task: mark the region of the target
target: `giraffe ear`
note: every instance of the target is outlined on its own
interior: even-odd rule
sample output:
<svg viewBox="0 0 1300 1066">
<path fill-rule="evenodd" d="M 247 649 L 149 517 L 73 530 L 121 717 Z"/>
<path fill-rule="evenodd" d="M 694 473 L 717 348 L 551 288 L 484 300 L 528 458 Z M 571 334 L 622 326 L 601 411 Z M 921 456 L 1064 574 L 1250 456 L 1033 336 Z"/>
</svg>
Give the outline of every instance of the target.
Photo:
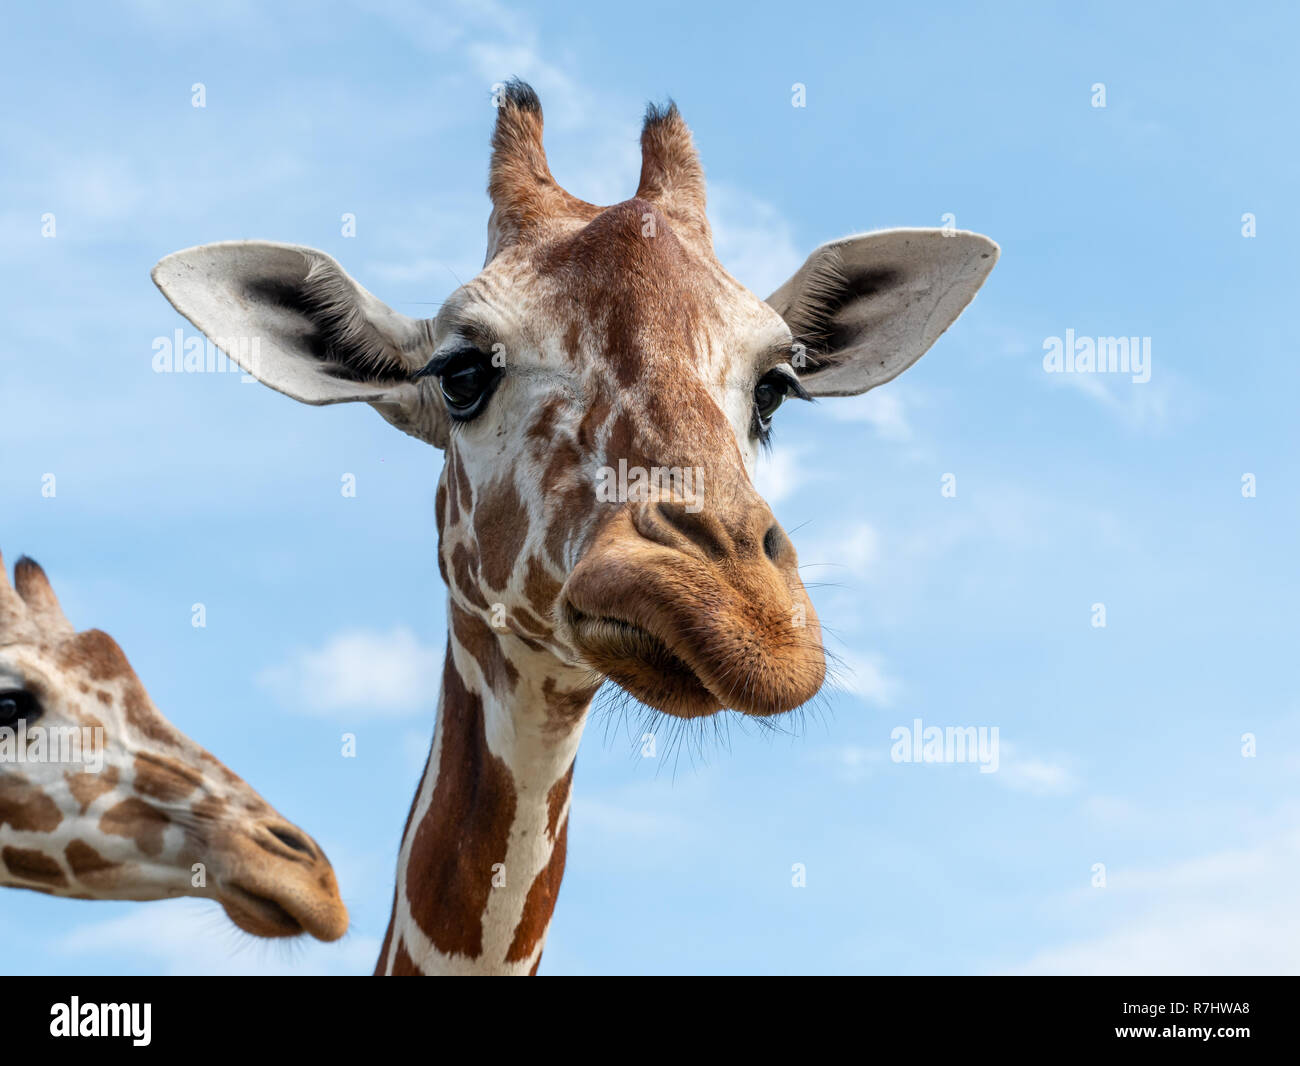
<svg viewBox="0 0 1300 1066">
<path fill-rule="evenodd" d="M 171 304 L 252 377 L 301 402 L 316 405 L 363 401 L 372 404 L 387 420 L 412 435 L 440 447 L 446 444 L 448 429 L 444 406 L 428 395 L 430 384 L 411 381 L 412 373 L 424 367 L 433 353 L 432 320 L 413 320 L 389 308 L 352 279 L 332 257 L 307 247 L 258 241 L 238 241 L 205 245 L 170 254 L 153 267 L 152 278 Z"/>
<path fill-rule="evenodd" d="M 798 368 L 805 388 L 813 395 L 834 396 L 857 395 L 892 379 L 916 362 L 968 305 L 998 260 L 999 247 L 988 238 L 971 232 L 936 229 L 894 229 L 844 238 L 821 246 L 767 301 L 787 322 L 797 343 L 805 346 L 805 366 Z"/>
</svg>

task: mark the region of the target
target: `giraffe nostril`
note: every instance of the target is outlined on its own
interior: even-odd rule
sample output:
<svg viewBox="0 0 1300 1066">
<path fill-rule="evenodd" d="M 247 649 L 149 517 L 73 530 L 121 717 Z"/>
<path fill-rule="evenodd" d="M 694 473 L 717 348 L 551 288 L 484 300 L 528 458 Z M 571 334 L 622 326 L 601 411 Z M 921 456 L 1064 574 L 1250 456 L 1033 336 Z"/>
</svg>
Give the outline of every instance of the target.
<svg viewBox="0 0 1300 1066">
<path fill-rule="evenodd" d="M 764 552 L 768 559 L 774 563 L 778 562 L 778 558 L 790 545 L 788 538 L 782 529 L 778 524 L 773 523 L 765 533 L 763 541 Z"/>
<path fill-rule="evenodd" d="M 309 839 L 304 835 L 291 827 L 282 825 L 272 825 L 266 827 L 269 833 L 285 846 L 314 860 L 316 856 L 316 852 Z"/>
</svg>

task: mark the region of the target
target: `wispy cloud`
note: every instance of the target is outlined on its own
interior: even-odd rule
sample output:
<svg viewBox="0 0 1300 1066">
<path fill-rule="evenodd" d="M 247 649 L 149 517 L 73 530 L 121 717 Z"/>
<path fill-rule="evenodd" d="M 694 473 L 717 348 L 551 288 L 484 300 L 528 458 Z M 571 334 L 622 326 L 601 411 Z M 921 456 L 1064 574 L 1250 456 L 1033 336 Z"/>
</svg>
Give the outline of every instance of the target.
<svg viewBox="0 0 1300 1066">
<path fill-rule="evenodd" d="M 839 422 L 862 422 L 870 425 L 881 440 L 897 443 L 909 442 L 913 436 L 913 430 L 908 418 L 906 399 L 908 395 L 906 387 L 892 383 L 855 397 L 835 398 L 824 403 L 827 416 Z"/>
<path fill-rule="evenodd" d="M 1098 921 L 1103 928 L 1093 937 L 1042 950 L 1012 970 L 1021 974 L 1129 975 L 1294 974 L 1300 971 L 1300 914 L 1294 905 L 1294 886 L 1300 878 L 1300 829 L 1292 827 L 1279 835 L 1240 849 L 1219 851 L 1160 868 L 1139 871 L 1108 867 L 1105 888 L 1083 888 L 1069 896 L 1065 905 L 1080 922 Z"/>
<path fill-rule="evenodd" d="M 722 264 L 736 279 L 764 299 L 788 279 L 802 264 L 807 251 L 801 252 L 790 223 L 775 207 L 725 182 L 713 182 L 709 189 L 709 218 L 713 233 L 715 253 Z"/>
<path fill-rule="evenodd" d="M 299 650 L 287 663 L 264 670 L 256 680 L 273 693 L 284 706 L 304 713 L 333 717 L 393 717 L 431 709 L 438 694 L 443 653 L 440 647 L 425 644 L 407 628 L 399 626 L 386 634 L 361 629 L 337 634 L 319 648 Z"/>
<path fill-rule="evenodd" d="M 840 689 L 857 697 L 865 702 L 881 707 L 889 707 L 893 705 L 901 688 L 901 682 L 886 671 L 883 658 L 875 654 L 865 654 L 854 651 L 843 651 L 839 653 L 840 664 L 836 672 L 836 681 Z"/>
<path fill-rule="evenodd" d="M 812 465 L 804 461 L 809 451 L 801 446 L 775 445 L 770 452 L 759 456 L 754 476 L 755 487 L 768 503 L 774 506 L 789 498 L 808 477 Z"/>
<path fill-rule="evenodd" d="M 999 740 L 999 769 L 993 776 L 998 782 L 1011 789 L 1042 796 L 1067 794 L 1077 787 L 1076 777 L 1063 762 L 1055 761 L 1030 754 L 1018 745 Z"/>
<path fill-rule="evenodd" d="M 260 941 L 234 929 L 215 904 L 190 900 L 151 902 L 120 916 L 75 926 L 50 944 L 54 953 L 69 956 L 102 956 L 108 959 L 128 958 L 145 964 L 154 972 L 168 976 L 318 975 L 356 975 L 369 973 L 379 952 L 380 941 L 375 937 L 351 936 L 337 944 L 325 944 L 303 938 L 286 943 Z"/>
</svg>

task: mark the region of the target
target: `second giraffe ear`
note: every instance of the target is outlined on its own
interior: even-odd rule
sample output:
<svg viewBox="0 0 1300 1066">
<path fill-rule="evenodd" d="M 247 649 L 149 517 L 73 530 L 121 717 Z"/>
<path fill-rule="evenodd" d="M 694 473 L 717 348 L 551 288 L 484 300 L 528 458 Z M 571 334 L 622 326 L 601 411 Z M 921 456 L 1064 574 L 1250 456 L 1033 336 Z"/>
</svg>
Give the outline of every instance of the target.
<svg viewBox="0 0 1300 1066">
<path fill-rule="evenodd" d="M 389 308 L 352 279 L 332 257 L 307 247 L 258 241 L 238 241 L 205 245 L 170 254 L 153 267 L 152 278 L 173 306 L 251 376 L 298 401 L 315 405 L 362 401 L 372 404 L 387 420 L 412 435 L 443 448 L 449 430 L 444 409 L 427 384 L 411 381 L 412 374 L 426 365 L 433 352 L 432 320 L 411 319 Z"/>
<path fill-rule="evenodd" d="M 918 360 L 970 302 L 998 260 L 999 248 L 993 241 L 976 233 L 935 229 L 896 229 L 849 237 L 823 245 L 766 301 L 788 322 L 796 343 L 805 346 L 804 365 L 795 364 L 805 388 L 813 395 L 843 396 L 860 394 L 892 379 Z"/>
</svg>

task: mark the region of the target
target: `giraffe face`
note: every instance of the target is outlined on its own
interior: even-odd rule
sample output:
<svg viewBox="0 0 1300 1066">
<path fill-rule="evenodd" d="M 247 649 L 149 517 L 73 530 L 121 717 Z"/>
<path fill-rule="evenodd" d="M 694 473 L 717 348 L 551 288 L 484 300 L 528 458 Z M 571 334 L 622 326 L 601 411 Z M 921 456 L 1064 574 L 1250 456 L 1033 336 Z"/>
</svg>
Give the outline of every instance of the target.
<svg viewBox="0 0 1300 1066">
<path fill-rule="evenodd" d="M 820 628 L 798 573 L 795 550 L 750 481 L 757 449 L 782 398 L 857 395 L 892 379 L 915 362 L 968 304 L 997 260 L 997 245 L 976 233 L 895 229 L 824 244 L 765 302 L 727 275 L 713 255 L 703 175 L 689 132 L 675 108 L 649 110 L 642 135 L 642 173 L 636 197 L 607 209 L 578 200 L 556 184 L 545 161 L 540 103 L 529 87 L 513 82 L 499 101 L 489 179 L 492 208 L 486 268 L 448 300 L 435 320 L 413 320 L 383 305 L 320 251 L 262 242 L 216 244 L 176 253 L 155 266 L 154 280 L 175 305 L 241 364 L 267 384 L 307 404 L 367 401 L 394 425 L 447 451 L 437 498 L 439 568 L 450 590 L 456 638 L 508 688 L 519 671 L 508 659 L 543 654 L 542 671 L 612 679 L 645 703 L 678 717 L 699 717 L 727 707 L 760 717 L 790 710 L 813 697 L 825 677 Z"/>
<path fill-rule="evenodd" d="M 649 201 L 634 199 L 592 215 L 561 219 L 537 239 L 501 250 L 479 277 L 450 297 L 436 321 L 433 358 L 453 425 L 437 499 L 441 570 L 458 606 L 491 625 L 613 679 L 642 701 L 684 718 L 708 714 L 726 706 L 761 715 L 787 710 L 812 698 L 825 675 L 816 615 L 798 576 L 795 551 L 749 478 L 759 446 L 782 399 L 799 392 L 790 329 L 777 313 L 726 274 L 706 245 Z"/>
<path fill-rule="evenodd" d="M 178 731 L 158 712 L 118 645 L 100 630 L 77 633 L 66 619 L 42 570 L 23 558 L 11 588 L 0 561 L 0 884 L 75 898 L 141 900 L 194 896 L 217 899 L 238 928 L 263 937 L 295 936 L 305 931 L 327 941 L 346 931 L 347 918 L 329 862 L 312 840 L 277 814 L 253 789 L 206 751 Z"/>
</svg>

